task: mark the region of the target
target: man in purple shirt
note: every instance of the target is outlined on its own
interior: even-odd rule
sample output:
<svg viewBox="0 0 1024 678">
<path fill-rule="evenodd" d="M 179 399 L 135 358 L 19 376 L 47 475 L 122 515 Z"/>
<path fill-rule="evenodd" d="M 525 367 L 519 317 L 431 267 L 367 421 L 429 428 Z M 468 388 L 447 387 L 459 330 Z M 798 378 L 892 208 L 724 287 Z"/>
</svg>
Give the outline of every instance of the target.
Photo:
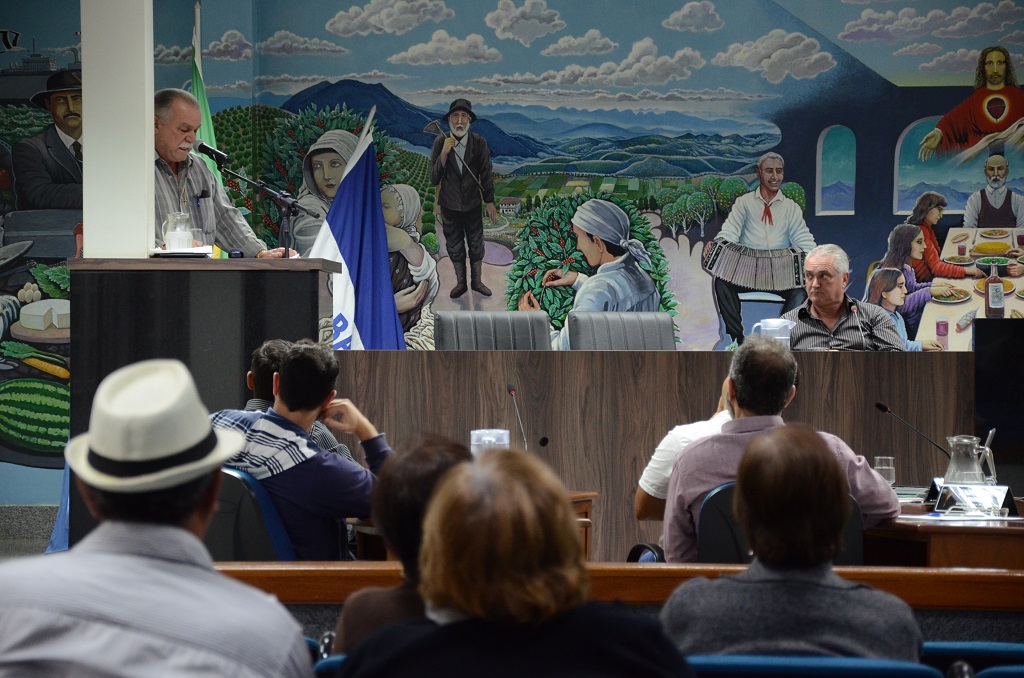
<svg viewBox="0 0 1024 678">
<path fill-rule="evenodd" d="M 729 411 L 734 419 L 722 425 L 722 432 L 691 443 L 675 462 L 670 478 L 664 517 L 664 548 L 667 562 L 683 562 L 696 560 L 697 527 L 701 503 L 709 491 L 722 484 L 735 481 L 739 462 L 749 442 L 760 433 L 785 425 L 781 414 L 797 392 L 797 363 L 789 349 L 775 339 L 749 338 L 734 354 L 727 382 Z M 826 433 L 820 433 L 829 449 L 837 457 L 847 476 L 850 493 L 860 505 L 864 527 L 869 528 L 881 520 L 896 517 L 900 512 L 897 496 L 888 483 L 872 469 L 864 457 L 856 454 L 839 437 Z"/>
<path fill-rule="evenodd" d="M 245 436 L 245 447 L 226 464 L 245 471 L 257 478 L 273 499 L 299 560 L 334 560 L 346 557 L 344 518 L 369 516 L 376 472 L 392 452 L 383 434 L 347 399 L 337 399 L 334 387 L 339 370 L 333 351 L 324 346 L 299 343 L 288 348 L 274 377 L 274 406 L 265 412 L 223 410 L 211 416 L 214 427 L 238 430 Z M 347 458 L 321 449 L 308 436 L 314 422 L 320 420 L 335 434 L 352 433 L 359 438 L 365 452 L 368 469 Z"/>
</svg>

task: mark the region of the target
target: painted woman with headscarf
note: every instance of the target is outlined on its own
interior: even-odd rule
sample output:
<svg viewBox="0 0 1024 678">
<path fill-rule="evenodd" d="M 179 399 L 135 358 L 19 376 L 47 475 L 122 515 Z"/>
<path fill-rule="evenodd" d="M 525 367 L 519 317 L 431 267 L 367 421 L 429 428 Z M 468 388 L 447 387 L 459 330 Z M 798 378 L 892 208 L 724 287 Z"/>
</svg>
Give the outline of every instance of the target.
<svg viewBox="0 0 1024 678">
<path fill-rule="evenodd" d="M 421 319 L 421 309 L 435 297 L 438 287 L 436 263 L 419 241 L 420 237 L 417 225 L 421 210 L 421 202 L 416 188 L 405 184 L 396 184 L 383 187 L 381 191 L 382 208 L 387 235 L 392 287 L 400 321 L 405 332 L 409 332 Z"/>
<path fill-rule="evenodd" d="M 544 287 L 572 286 L 576 293 L 572 311 L 657 311 L 660 305 L 660 294 L 648 270 L 651 265 L 650 256 L 641 242 L 631 237 L 629 216 L 618 206 L 608 200 L 592 199 L 579 206 L 571 220 L 572 230 L 577 238 L 577 248 L 584 256 L 589 266 L 597 268 L 593 275 L 555 269 L 545 272 L 542 283 Z M 568 326 L 566 322 L 561 331 L 551 330 L 553 350 L 565 350 L 569 348 Z M 534 294 L 527 291 L 519 301 L 519 310 L 542 310 Z"/>
<path fill-rule="evenodd" d="M 298 204 L 314 212 L 318 216 L 311 216 L 299 211 L 292 218 L 291 231 L 293 238 L 292 245 L 303 257 L 307 256 L 317 237 L 335 196 L 346 166 L 356 146 L 358 138 L 345 130 L 328 130 L 310 147 L 303 161 L 303 183 L 298 195 Z"/>
</svg>

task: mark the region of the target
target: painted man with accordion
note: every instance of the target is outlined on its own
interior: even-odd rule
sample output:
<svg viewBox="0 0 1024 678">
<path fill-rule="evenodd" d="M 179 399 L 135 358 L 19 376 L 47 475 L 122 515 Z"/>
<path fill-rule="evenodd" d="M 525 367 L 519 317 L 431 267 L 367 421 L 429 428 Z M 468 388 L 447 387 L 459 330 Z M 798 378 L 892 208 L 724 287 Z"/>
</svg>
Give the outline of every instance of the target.
<svg viewBox="0 0 1024 678">
<path fill-rule="evenodd" d="M 815 247 L 815 241 L 806 224 L 800 206 L 780 192 L 784 174 L 784 160 L 778 153 L 768 152 L 758 160 L 757 173 L 760 183 L 756 189 L 738 198 L 716 238 L 707 244 L 704 251 L 703 265 L 714 277 L 714 295 L 727 332 L 738 345 L 744 341 L 740 294 L 746 292 L 769 292 L 783 299 L 781 314 L 798 307 L 807 299 L 803 284 L 803 265 L 806 253 Z"/>
</svg>

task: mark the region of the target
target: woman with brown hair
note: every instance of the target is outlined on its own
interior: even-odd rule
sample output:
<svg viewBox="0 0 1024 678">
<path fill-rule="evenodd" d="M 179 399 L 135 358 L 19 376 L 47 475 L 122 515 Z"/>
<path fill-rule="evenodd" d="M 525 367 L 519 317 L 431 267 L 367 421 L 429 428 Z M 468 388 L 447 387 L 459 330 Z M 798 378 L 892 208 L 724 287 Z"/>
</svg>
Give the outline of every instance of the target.
<svg viewBox="0 0 1024 678">
<path fill-rule="evenodd" d="M 522 452 L 496 450 L 483 453 L 474 463 L 458 465 L 448 472 L 435 491 L 425 516 L 420 563 L 420 592 L 426 602 L 429 622 L 413 622 L 388 628 L 369 638 L 342 665 L 343 676 L 439 675 L 504 677 L 585 675 L 590 676 L 690 676 L 685 660 L 665 636 L 656 621 L 604 603 L 587 602 L 589 587 L 579 530 L 566 490 L 550 468 L 535 457 Z"/>
<path fill-rule="evenodd" d="M 941 246 L 933 229 L 943 215 L 947 202 L 944 196 L 936 192 L 928 191 L 919 195 L 912 213 L 905 223 L 919 226 L 924 237 L 926 246 L 921 259 L 914 259 L 909 262 L 913 269 L 917 280 L 922 283 L 931 281 L 934 277 L 942 277 L 960 279 L 970 276 L 979 277 L 983 275 L 982 271 L 973 265 L 965 267 L 946 263 L 941 260 Z"/>
</svg>

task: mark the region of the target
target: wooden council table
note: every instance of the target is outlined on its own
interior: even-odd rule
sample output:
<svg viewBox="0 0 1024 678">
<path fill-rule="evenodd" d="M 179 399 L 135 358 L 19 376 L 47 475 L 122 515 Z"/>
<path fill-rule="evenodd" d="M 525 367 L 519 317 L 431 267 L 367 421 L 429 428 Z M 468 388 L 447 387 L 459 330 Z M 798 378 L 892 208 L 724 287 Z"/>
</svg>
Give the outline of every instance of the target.
<svg viewBox="0 0 1024 678">
<path fill-rule="evenodd" d="M 896 519 L 885 521 L 864 532 L 865 565 L 874 565 L 914 567 L 962 567 L 1024 570 L 1024 520 L 942 521 L 928 520 L 921 515 L 932 507 L 928 504 L 902 504 L 902 515 Z M 1016 499 L 1018 511 L 1024 515 L 1024 500 Z"/>
<path fill-rule="evenodd" d="M 984 296 L 974 290 L 974 284 L 979 279 L 970 277 L 959 279 L 936 277 L 933 282 L 944 282 L 970 292 L 969 299 L 956 303 L 945 303 L 932 299 L 927 302 L 923 312 L 916 339 L 925 341 L 936 339 L 936 322 L 941 318 L 945 318 L 949 322 L 948 343 L 948 351 L 971 351 L 972 330 L 957 333 L 955 325 L 962 316 L 972 310 L 977 310 L 977 317 L 984 318 L 985 309 Z M 985 229 L 961 228 L 950 228 L 940 255 L 943 258 L 956 255 L 958 244 L 964 244 L 969 252 L 974 244 L 985 242 L 1001 242 L 1016 248 L 1016 237 L 1018 233 L 1024 234 L 1023 229 L 1002 229 L 1008 232 L 1007 237 L 990 239 L 980 235 L 980 231 Z M 1024 313 L 1024 300 L 1016 293 L 1024 288 L 1024 277 L 1005 277 L 1015 284 L 1015 291 L 1006 296 L 1005 317 L 1009 318 L 1014 310 Z M 962 233 L 968 234 L 968 239 L 960 243 L 954 243 L 953 238 Z"/>
</svg>

